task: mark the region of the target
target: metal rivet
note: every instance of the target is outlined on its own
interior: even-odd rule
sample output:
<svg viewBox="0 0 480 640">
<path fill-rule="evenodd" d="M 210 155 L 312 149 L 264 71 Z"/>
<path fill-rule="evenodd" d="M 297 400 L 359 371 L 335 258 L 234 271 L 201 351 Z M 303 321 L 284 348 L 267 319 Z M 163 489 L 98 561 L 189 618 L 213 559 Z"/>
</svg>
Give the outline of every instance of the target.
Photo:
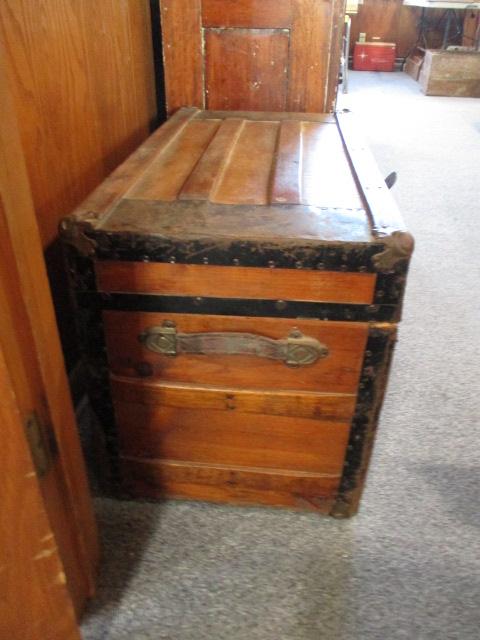
<svg viewBox="0 0 480 640">
<path fill-rule="evenodd" d="M 372 352 L 370 350 L 366 350 L 368 351 L 365 351 L 365 355 L 366 357 L 370 357 L 372 356 Z"/>
<path fill-rule="evenodd" d="M 367 311 L 370 313 L 374 313 L 378 311 L 378 306 L 374 305 L 370 305 L 367 307 Z"/>
<path fill-rule="evenodd" d="M 275 262 L 271 260 L 269 261 L 268 262 L 268 267 L 271 268 L 275 268 Z"/>
<path fill-rule="evenodd" d="M 360 272 L 366 272 L 367 268 L 364 266 L 360 266 L 358 270 Z"/>
<path fill-rule="evenodd" d="M 325 268 L 325 264 L 323 263 L 318 263 L 316 266 L 317 270 L 324 270 Z"/>
<path fill-rule="evenodd" d="M 207 257 L 204 257 L 203 260 L 203 264 L 208 265 L 209 261 Z"/>
<path fill-rule="evenodd" d="M 240 260 L 238 258 L 234 258 L 236 259 L 233 259 L 233 265 L 235 266 L 239 266 L 240 264 Z"/>
<path fill-rule="evenodd" d="M 148 262 L 146 263 L 150 262 L 150 259 L 148 255 L 143 255 L 141 259 L 143 263 L 144 262 Z"/>
<path fill-rule="evenodd" d="M 281 311 L 285 310 L 287 306 L 287 302 L 283 300 L 278 300 L 275 304 L 275 308 L 280 311 Z"/>
<path fill-rule="evenodd" d="M 194 304 L 197 306 L 201 305 L 203 302 L 203 298 L 201 297 L 196 297 L 194 300 Z"/>
<path fill-rule="evenodd" d="M 135 369 L 137 373 L 140 377 L 148 377 L 153 375 L 153 368 L 151 364 L 147 362 L 140 362 L 136 364 Z"/>
<path fill-rule="evenodd" d="M 341 265 L 340 267 L 340 271 L 345 272 L 346 272 L 348 268 L 347 265 Z"/>
<path fill-rule="evenodd" d="M 176 259 L 175 256 L 171 256 L 169 259 L 169 263 L 173 264 L 176 263 Z"/>
<path fill-rule="evenodd" d="M 303 263 L 300 261 L 298 261 L 295 263 L 295 267 L 298 269 L 302 269 L 303 267 Z"/>
<path fill-rule="evenodd" d="M 384 291 L 380 290 L 381 291 L 377 291 L 376 296 L 378 298 L 383 298 L 385 294 Z"/>
</svg>

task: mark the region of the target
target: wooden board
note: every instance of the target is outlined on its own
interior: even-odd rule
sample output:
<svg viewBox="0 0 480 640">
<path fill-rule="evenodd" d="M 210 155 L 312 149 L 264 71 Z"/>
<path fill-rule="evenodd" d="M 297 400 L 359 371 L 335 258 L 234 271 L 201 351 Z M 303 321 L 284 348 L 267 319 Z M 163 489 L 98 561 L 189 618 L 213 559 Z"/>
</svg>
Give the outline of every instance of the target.
<svg viewBox="0 0 480 640">
<path fill-rule="evenodd" d="M 167 407 L 117 401 L 115 407 L 121 453 L 130 457 L 163 458 L 175 460 L 249 467 L 304 471 L 339 475 L 342 469 L 349 432 L 349 423 L 327 422 L 297 417 L 278 416 L 205 409 L 201 411 L 187 407 Z"/>
<path fill-rule="evenodd" d="M 0 44 L 0 181 L 0 344 L 15 394 L 15 401 L 23 419 L 35 410 L 52 440 L 57 442 L 57 450 L 49 472 L 44 475 L 39 483 L 45 506 L 62 560 L 69 590 L 77 612 L 81 611 L 87 598 L 92 595 L 99 549 L 96 529 L 85 469 L 59 339 L 38 229 L 33 206 L 6 67 L 6 59 Z"/>
<path fill-rule="evenodd" d="M 161 0 L 167 101 L 169 114 L 186 105 L 226 109 L 242 108 L 250 110 L 281 110 L 321 112 L 332 109 L 337 85 L 340 56 L 339 48 L 343 4 L 338 0 L 233 0 L 210 0 L 189 2 L 185 0 Z"/>
<path fill-rule="evenodd" d="M 187 110 L 182 121 L 163 145 L 159 144 L 157 153 L 149 163 L 143 162 L 145 170 L 137 174 L 137 179 L 125 195 L 128 199 L 170 202 L 176 200 L 205 200 L 212 203 L 246 205 L 295 204 L 352 209 L 363 206 L 337 127 L 332 123 L 303 121 L 300 114 L 289 120 L 279 120 L 273 112 L 262 121 L 236 117 L 236 112 L 225 118 L 191 117 Z"/>
<path fill-rule="evenodd" d="M 335 66 L 339 65 L 339 60 L 330 59 L 330 50 L 332 46 L 332 30 L 339 27 L 334 22 L 334 4 L 333 0 L 329 2 L 314 0 L 303 0 L 295 2 L 291 34 L 289 69 L 289 89 L 286 109 L 290 111 L 331 111 L 331 102 L 328 98 L 330 92 L 327 87 L 329 75 L 329 65 Z"/>
<path fill-rule="evenodd" d="M 170 114 L 181 107 L 192 106 L 203 108 L 205 104 L 203 69 L 203 50 L 201 24 L 201 0 L 160 0 L 165 82 L 167 109 Z"/>
<path fill-rule="evenodd" d="M 107 311 L 103 313 L 110 366 L 114 374 L 138 377 L 137 370 L 144 371 L 146 365 L 154 377 L 165 381 L 195 383 L 219 386 L 231 386 L 241 388 L 313 391 L 340 393 L 355 393 L 358 381 L 368 329 L 367 323 L 325 322 L 313 320 L 300 320 L 219 316 Z M 285 339 L 293 327 L 327 345 L 330 354 L 312 365 L 293 369 L 281 362 L 244 355 L 203 355 L 183 354 L 176 357 L 163 356 L 145 349 L 137 337 L 148 328 L 162 324 L 166 319 L 175 322 L 179 333 L 219 332 L 237 332 L 257 334 L 274 339 Z"/>
<path fill-rule="evenodd" d="M 66 578 L 55 536 L 50 525 L 24 431 L 21 410 L 16 401 L 15 390 L 0 343 L 0 422 L 2 426 L 2 472 L 0 476 L 0 501 L 2 512 L 0 523 L 0 638 L 16 640 L 43 638 L 53 640 L 80 640 L 71 598 L 66 585 Z"/>
<path fill-rule="evenodd" d="M 185 296 L 201 296 L 254 299 L 264 299 L 297 300 L 360 304 L 372 304 L 376 278 L 376 274 L 358 273 L 324 272 L 303 270 L 230 267 L 223 267 L 211 265 L 190 265 L 159 263 L 122 262 L 105 261 L 96 263 L 97 286 L 100 292 L 127 292 Z"/>
<path fill-rule="evenodd" d="M 206 104 L 207 109 L 234 110 L 248 109 L 257 110 L 267 107 L 273 111 L 281 111 L 286 109 L 289 39 L 288 33 L 280 30 L 256 29 L 229 29 L 225 30 L 207 30 L 205 34 Z"/>
<path fill-rule="evenodd" d="M 234 504 L 249 504 L 271 506 L 282 506 L 303 510 L 308 509 L 321 513 L 328 513 L 334 501 L 340 478 L 336 476 L 299 472 L 272 470 L 234 468 L 220 465 L 194 464 L 190 462 L 166 461 L 121 457 L 121 466 L 128 488 L 132 494 L 155 499 L 167 497 L 206 500 L 216 502 Z"/>
<path fill-rule="evenodd" d="M 202 0 L 202 23 L 204 27 L 226 27 L 266 29 L 286 29 L 290 27 L 292 19 L 292 0 Z"/>
<path fill-rule="evenodd" d="M 179 383 L 153 382 L 112 375 L 111 380 L 112 395 L 116 401 L 157 406 L 183 408 L 187 406 L 192 409 L 203 410 L 218 410 L 237 411 L 245 414 L 252 413 L 256 414 L 288 416 L 319 419 L 332 422 L 339 421 L 348 422 L 352 417 L 357 397 L 353 394 L 326 394 L 311 392 L 296 392 L 269 390 L 268 394 L 261 390 L 206 386 Z"/>
</svg>

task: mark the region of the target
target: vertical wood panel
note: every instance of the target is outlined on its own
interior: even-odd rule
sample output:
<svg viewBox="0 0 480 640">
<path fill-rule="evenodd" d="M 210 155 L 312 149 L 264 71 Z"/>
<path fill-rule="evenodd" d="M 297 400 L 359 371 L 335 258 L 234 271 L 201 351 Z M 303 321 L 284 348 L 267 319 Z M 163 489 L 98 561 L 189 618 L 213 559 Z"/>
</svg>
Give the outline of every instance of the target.
<svg viewBox="0 0 480 640">
<path fill-rule="evenodd" d="M 263 110 L 280 111 L 286 109 L 287 78 L 289 39 L 288 34 L 282 31 L 265 30 L 230 29 L 226 30 L 207 30 L 205 34 L 206 98 L 208 109 L 221 110 Z"/>
<path fill-rule="evenodd" d="M 326 100 L 329 63 L 329 55 L 331 43 L 332 17 L 333 2 L 326 0 L 297 0 L 294 4 L 294 12 L 291 35 L 290 50 L 290 72 L 287 105 L 287 111 L 306 112 L 322 112 L 326 110 Z"/>
<path fill-rule="evenodd" d="M 183 106 L 194 106 L 204 108 L 203 50 L 202 49 L 201 0 L 160 0 L 165 71 L 165 80 L 167 100 L 167 110 L 169 114 Z"/>
<path fill-rule="evenodd" d="M 10 92 L 12 81 L 8 75 L 6 61 L 0 42 L 0 185 L 0 197 L 2 208 L 0 219 L 1 250 L 0 255 L 0 340 L 15 387 L 19 408 L 25 414 L 35 409 L 55 434 L 58 445 L 58 453 L 51 470 L 40 483 L 49 517 L 66 571 L 69 586 L 78 611 L 82 608 L 86 597 L 92 594 L 98 553 L 96 530 L 85 471 L 51 299 L 36 221 L 26 172 L 26 168 Z"/>
<path fill-rule="evenodd" d="M 44 245 L 49 245 L 57 236 L 57 229 L 60 218 L 67 214 L 122 160 L 148 135 L 150 122 L 155 114 L 154 85 L 149 8 L 148 0 L 77 0 L 73 2 L 66 0 L 4 0 L 0 4 L 0 29 L 5 43 L 7 62 L 13 73 L 13 91 L 35 208 Z"/>
<path fill-rule="evenodd" d="M 80 640 L 72 604 L 65 585 L 65 577 L 53 533 L 46 514 L 24 433 L 21 414 L 17 405 L 13 385 L 0 343 L 0 423 L 2 427 L 2 471 L 0 475 L 0 502 L 2 510 L 0 521 L 0 637 L 13 640 L 41 638 L 52 640 Z"/>
</svg>

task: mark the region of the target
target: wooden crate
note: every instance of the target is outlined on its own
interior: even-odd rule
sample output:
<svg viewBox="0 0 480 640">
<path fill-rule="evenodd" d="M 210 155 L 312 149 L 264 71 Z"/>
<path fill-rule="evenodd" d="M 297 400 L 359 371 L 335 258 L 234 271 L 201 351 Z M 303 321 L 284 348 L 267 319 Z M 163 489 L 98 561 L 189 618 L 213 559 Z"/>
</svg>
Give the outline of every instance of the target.
<svg viewBox="0 0 480 640">
<path fill-rule="evenodd" d="M 419 81 L 423 91 L 426 95 L 460 97 L 480 97 L 480 52 L 451 51 L 435 50 L 426 50 L 424 62 L 419 75 Z"/>
</svg>

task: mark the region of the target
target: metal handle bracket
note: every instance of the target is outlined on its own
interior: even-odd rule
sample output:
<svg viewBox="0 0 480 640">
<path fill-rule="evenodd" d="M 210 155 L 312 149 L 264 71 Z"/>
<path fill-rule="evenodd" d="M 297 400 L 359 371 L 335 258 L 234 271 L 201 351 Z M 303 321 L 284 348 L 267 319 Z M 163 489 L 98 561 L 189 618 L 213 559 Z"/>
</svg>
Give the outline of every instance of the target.
<svg viewBox="0 0 480 640">
<path fill-rule="evenodd" d="M 166 320 L 161 326 L 151 327 L 139 335 L 140 342 L 149 350 L 162 355 L 175 356 L 182 353 L 210 355 L 248 355 L 282 361 L 288 366 L 293 367 L 307 366 L 328 355 L 328 348 L 323 344 L 313 337 L 305 336 L 296 328 L 292 330 L 287 338 L 276 340 L 267 337 L 249 333 L 227 332 L 178 333 L 175 324 Z"/>
</svg>

